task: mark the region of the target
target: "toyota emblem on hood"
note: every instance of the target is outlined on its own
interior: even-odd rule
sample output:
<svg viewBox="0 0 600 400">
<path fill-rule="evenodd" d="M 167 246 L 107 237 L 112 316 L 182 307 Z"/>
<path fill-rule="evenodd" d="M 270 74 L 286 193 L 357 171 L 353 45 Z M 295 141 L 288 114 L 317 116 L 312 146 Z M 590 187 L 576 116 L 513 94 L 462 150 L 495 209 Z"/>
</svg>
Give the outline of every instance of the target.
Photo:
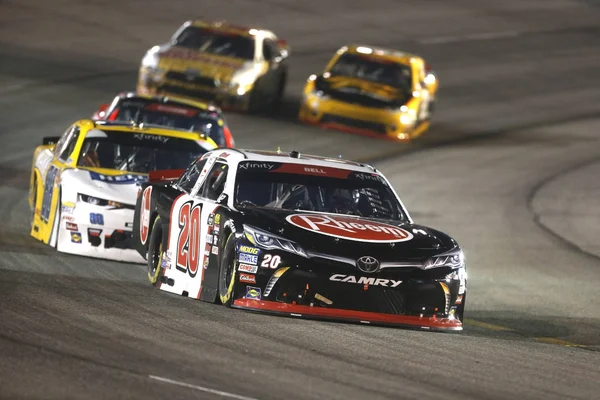
<svg viewBox="0 0 600 400">
<path fill-rule="evenodd" d="M 380 264 L 378 260 L 371 256 L 362 256 L 357 260 L 356 265 L 360 271 L 367 273 L 373 273 L 378 271 L 380 266 Z"/>
</svg>

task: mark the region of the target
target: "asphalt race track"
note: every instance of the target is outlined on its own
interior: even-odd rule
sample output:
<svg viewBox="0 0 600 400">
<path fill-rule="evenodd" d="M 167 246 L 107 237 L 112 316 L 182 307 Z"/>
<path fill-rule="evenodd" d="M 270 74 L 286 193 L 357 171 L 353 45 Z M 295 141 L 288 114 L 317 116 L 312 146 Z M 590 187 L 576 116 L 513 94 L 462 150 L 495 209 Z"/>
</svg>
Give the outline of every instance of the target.
<svg viewBox="0 0 600 400">
<path fill-rule="evenodd" d="M 168 0 L 0 0 L 0 242 L 0 399 L 234 398 L 239 399 L 417 399 L 597 399 L 600 392 L 600 275 L 598 202 L 586 197 L 598 192 L 600 147 L 600 78 L 600 2 L 589 0 L 415 1 Z M 147 283 L 143 266 L 112 263 L 59 254 L 29 237 L 28 186 L 32 152 L 43 136 L 61 134 L 73 120 L 86 117 L 121 90 L 134 89 L 138 63 L 147 48 L 168 38 L 184 20 L 191 17 L 220 18 L 268 27 L 290 41 L 293 62 L 284 110 L 273 116 L 228 115 L 239 147 L 283 149 L 370 160 L 391 178 L 416 221 L 437 227 L 455 236 L 466 250 L 470 281 L 465 332 L 448 334 L 281 318 L 231 310 L 155 291 Z M 305 77 L 322 68 L 332 52 L 346 42 L 386 45 L 422 54 L 431 62 L 442 83 L 433 129 L 414 144 L 396 144 L 302 126 L 293 121 Z"/>
</svg>

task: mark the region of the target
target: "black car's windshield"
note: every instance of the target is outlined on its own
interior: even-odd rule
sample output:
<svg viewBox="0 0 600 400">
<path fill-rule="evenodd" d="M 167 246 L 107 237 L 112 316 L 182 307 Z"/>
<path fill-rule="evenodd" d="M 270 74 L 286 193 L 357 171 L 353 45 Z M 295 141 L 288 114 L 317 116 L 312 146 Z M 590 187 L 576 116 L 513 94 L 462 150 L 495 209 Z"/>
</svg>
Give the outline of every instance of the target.
<svg viewBox="0 0 600 400">
<path fill-rule="evenodd" d="M 190 26 L 185 29 L 175 40 L 176 45 L 179 46 L 213 54 L 250 60 L 254 60 L 255 42 L 253 37 L 211 29 Z"/>
<path fill-rule="evenodd" d="M 207 151 L 199 142 L 192 140 L 163 136 L 153 134 L 110 131 L 92 130 L 87 133 L 77 162 L 78 166 L 87 167 L 104 168 L 130 172 L 147 173 L 154 170 L 179 169 L 184 169 L 196 158 Z"/>
<path fill-rule="evenodd" d="M 337 61 L 330 70 L 330 74 L 362 79 L 404 90 L 405 91 L 410 91 L 412 87 L 412 77 L 411 70 L 409 66 L 394 62 L 389 62 L 364 55 L 346 53 L 340 56 Z"/>
<path fill-rule="evenodd" d="M 240 163 L 236 179 L 234 203 L 239 207 L 259 207 L 279 209 L 315 211 L 403 221 L 407 219 L 396 197 L 386 182 L 377 174 L 350 171 L 343 169 L 284 163 L 268 163 L 247 161 Z"/>
<path fill-rule="evenodd" d="M 223 120 L 217 112 L 174 104 L 164 104 L 159 102 L 143 99 L 127 99 L 118 104 L 118 107 L 110 114 L 110 119 L 114 121 L 125 122 L 135 121 L 150 125 L 160 126 L 202 133 L 214 140 L 217 145 L 222 147 L 226 146 L 223 128 L 224 124 Z"/>
</svg>

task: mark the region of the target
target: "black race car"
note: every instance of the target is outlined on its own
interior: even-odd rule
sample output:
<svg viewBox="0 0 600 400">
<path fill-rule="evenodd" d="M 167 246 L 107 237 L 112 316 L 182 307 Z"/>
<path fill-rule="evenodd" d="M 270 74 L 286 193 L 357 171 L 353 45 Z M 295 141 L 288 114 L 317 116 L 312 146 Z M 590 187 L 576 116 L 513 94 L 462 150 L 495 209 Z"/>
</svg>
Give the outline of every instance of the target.
<svg viewBox="0 0 600 400">
<path fill-rule="evenodd" d="M 133 122 L 156 126 L 197 132 L 206 136 L 213 140 L 218 147 L 235 147 L 235 143 L 224 117 L 221 109 L 212 105 L 196 101 L 174 97 L 145 95 L 132 92 L 122 92 L 116 96 L 110 104 L 102 104 L 92 116 L 92 120 L 128 123 Z"/>
<path fill-rule="evenodd" d="M 218 149 L 205 154 L 183 171 L 159 171 L 151 173 L 149 181 L 142 186 L 135 209 L 133 241 L 136 248 L 147 259 L 149 280 L 162 290 L 211 302 L 220 302 L 226 306 L 303 317 L 346 320 L 365 323 L 398 325 L 437 330 L 461 330 L 466 297 L 466 267 L 462 250 L 454 239 L 434 229 L 414 224 L 397 195 L 385 177 L 373 167 L 355 162 L 290 153 Z"/>
</svg>

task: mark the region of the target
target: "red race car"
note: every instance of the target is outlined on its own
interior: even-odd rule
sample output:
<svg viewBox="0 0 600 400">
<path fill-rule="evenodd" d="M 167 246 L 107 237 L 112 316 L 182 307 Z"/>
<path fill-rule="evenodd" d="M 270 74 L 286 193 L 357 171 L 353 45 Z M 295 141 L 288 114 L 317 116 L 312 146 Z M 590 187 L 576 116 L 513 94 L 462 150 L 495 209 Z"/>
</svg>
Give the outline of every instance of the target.
<svg viewBox="0 0 600 400">
<path fill-rule="evenodd" d="M 230 131 L 220 108 L 200 102 L 173 97 L 144 95 L 131 92 L 126 92 L 118 94 L 110 104 L 102 104 L 98 110 L 92 115 L 92 119 L 97 120 L 124 122 L 134 121 L 148 125 L 180 129 L 203 133 L 210 138 L 220 147 L 235 148 L 235 142 Z"/>
</svg>

